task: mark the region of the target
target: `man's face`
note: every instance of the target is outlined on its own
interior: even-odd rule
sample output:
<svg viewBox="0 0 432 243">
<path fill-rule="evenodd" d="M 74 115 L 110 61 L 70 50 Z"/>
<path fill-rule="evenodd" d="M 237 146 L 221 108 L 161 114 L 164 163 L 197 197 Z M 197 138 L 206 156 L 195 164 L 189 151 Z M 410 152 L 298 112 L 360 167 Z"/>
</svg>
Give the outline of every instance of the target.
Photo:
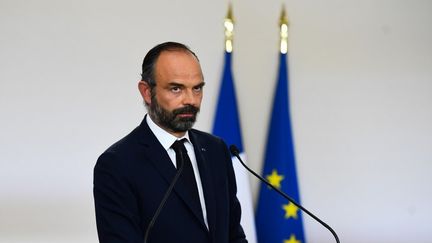
<svg viewBox="0 0 432 243">
<path fill-rule="evenodd" d="M 191 53 L 183 51 L 166 51 L 161 53 L 156 63 L 155 72 L 156 86 L 154 87 L 149 101 L 144 97 L 148 105 L 149 114 L 154 121 L 160 126 L 169 132 L 175 135 L 181 135 L 192 127 L 195 122 L 197 114 L 199 111 L 202 99 L 204 82 L 202 72 L 198 61 Z"/>
</svg>

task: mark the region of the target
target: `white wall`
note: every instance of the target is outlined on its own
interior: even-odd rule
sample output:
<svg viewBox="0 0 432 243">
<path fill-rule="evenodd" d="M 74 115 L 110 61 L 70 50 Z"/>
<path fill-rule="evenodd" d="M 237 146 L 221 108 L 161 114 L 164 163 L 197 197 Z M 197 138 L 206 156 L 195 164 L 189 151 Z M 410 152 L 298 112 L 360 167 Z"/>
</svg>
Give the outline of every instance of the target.
<svg viewBox="0 0 432 243">
<path fill-rule="evenodd" d="M 223 62 L 223 21 L 227 8 L 227 1 L 109 1 L 1 0 L 0 8 L 0 242 L 97 242 L 92 195 L 92 170 L 96 159 L 103 150 L 137 125 L 145 112 L 136 88 L 142 59 L 147 50 L 160 42 L 172 40 L 188 43 L 200 57 L 206 80 L 206 95 L 197 127 L 210 132 Z M 432 2 L 427 0 L 305 1 L 285 1 L 291 23 L 289 60 L 292 115 L 302 203 L 334 227 L 343 242 L 432 242 L 432 179 L 429 175 L 432 169 Z M 270 110 L 278 63 L 278 20 L 282 1 L 251 1 L 233 2 L 236 25 L 234 69 L 240 107 L 245 147 L 251 166 L 256 170 L 261 170 Z M 310 219 L 305 217 L 308 242 L 333 242 L 329 233 Z M 253 187 L 256 196 L 257 184 L 254 180 Z"/>
</svg>

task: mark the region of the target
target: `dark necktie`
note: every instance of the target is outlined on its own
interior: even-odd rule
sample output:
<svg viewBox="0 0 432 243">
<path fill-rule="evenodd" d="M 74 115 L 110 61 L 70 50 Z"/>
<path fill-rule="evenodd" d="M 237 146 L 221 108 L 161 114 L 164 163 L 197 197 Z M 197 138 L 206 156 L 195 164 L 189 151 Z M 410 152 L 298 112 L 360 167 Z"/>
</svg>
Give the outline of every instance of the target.
<svg viewBox="0 0 432 243">
<path fill-rule="evenodd" d="M 202 214 L 202 210 L 200 202 L 199 197 L 196 180 L 195 179 L 194 173 L 190 159 L 185 148 L 184 143 L 187 139 L 185 138 L 181 140 L 178 140 L 171 146 L 174 150 L 176 154 L 176 159 L 177 169 L 179 169 L 181 165 L 182 160 L 184 164 L 183 166 L 183 170 L 182 174 L 179 179 L 184 184 L 189 195 L 192 199 L 191 203 L 200 214 L 201 219 L 203 218 Z"/>
</svg>

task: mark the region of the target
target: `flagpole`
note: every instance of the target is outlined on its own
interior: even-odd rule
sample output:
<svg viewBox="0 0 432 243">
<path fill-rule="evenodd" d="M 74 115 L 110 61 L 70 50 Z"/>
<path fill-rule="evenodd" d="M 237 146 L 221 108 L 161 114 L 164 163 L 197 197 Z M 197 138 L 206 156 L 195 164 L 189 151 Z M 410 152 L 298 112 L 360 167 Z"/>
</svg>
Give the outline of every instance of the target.
<svg viewBox="0 0 432 243">
<path fill-rule="evenodd" d="M 288 50 L 288 35 L 289 25 L 285 9 L 285 6 L 283 5 L 280 19 L 279 23 L 280 29 L 280 52 L 283 54 L 287 54 Z"/>
<path fill-rule="evenodd" d="M 234 25 L 234 21 L 232 11 L 232 7 L 230 2 L 228 9 L 228 12 L 226 17 L 224 21 L 225 33 L 225 50 L 227 53 L 231 53 L 233 49 L 233 41 Z"/>
</svg>

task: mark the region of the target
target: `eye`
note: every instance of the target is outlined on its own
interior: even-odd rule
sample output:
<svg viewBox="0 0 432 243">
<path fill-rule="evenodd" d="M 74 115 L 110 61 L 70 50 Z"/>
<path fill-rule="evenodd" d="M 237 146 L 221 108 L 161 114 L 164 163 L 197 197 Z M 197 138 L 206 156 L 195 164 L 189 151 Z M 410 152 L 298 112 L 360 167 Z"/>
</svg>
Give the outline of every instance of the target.
<svg viewBox="0 0 432 243">
<path fill-rule="evenodd" d="M 204 83 L 203 83 L 199 85 L 194 87 L 193 90 L 193 91 L 198 93 L 201 92 L 202 92 L 204 85 Z"/>
<path fill-rule="evenodd" d="M 181 91 L 181 88 L 177 86 L 173 86 L 173 88 L 172 86 L 170 90 L 175 93 L 177 93 Z"/>
</svg>

